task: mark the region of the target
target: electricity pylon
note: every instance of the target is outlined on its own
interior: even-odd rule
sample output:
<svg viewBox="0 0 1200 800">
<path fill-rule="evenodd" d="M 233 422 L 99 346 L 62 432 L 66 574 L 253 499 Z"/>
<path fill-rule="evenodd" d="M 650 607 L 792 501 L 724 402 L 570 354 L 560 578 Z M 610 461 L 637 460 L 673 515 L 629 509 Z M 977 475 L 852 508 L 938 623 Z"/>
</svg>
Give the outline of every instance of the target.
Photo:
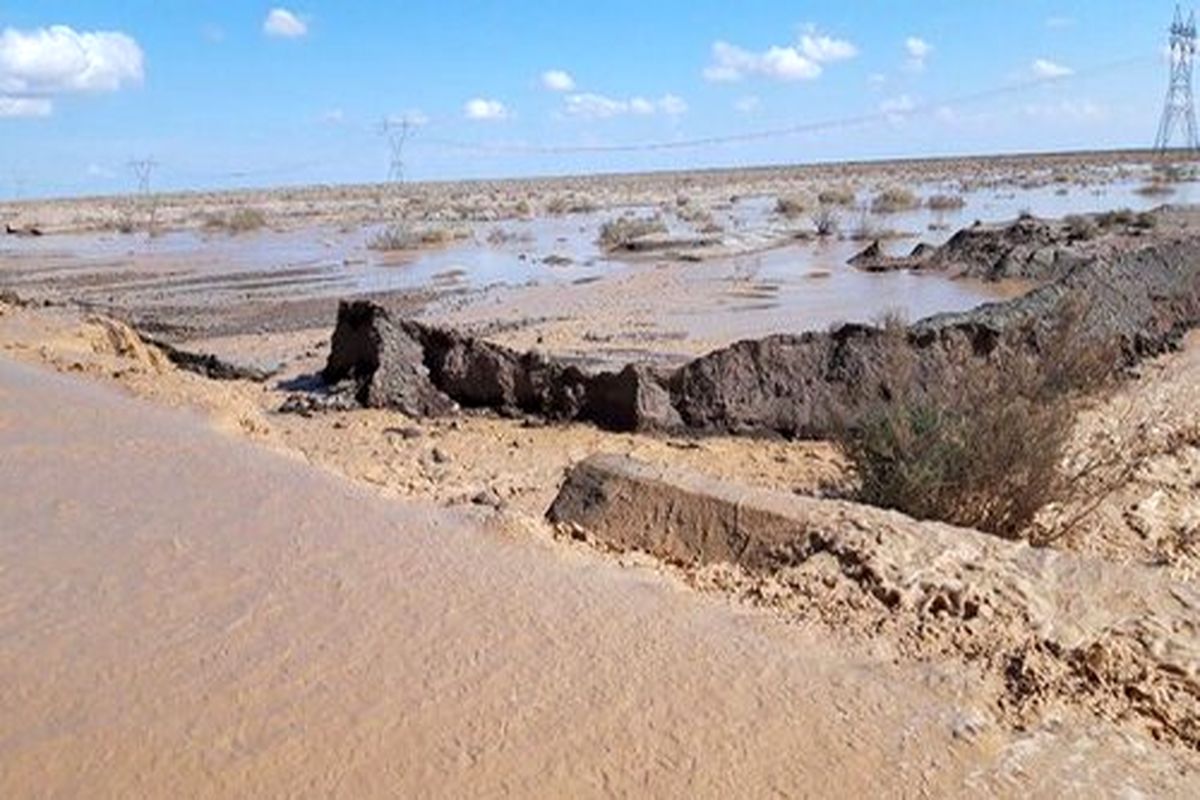
<svg viewBox="0 0 1200 800">
<path fill-rule="evenodd" d="M 1185 21 L 1181 8 L 1177 4 L 1173 23 L 1170 29 L 1170 80 L 1164 108 L 1155 144 L 1155 150 L 1162 153 L 1169 149 L 1176 130 L 1183 133 L 1183 147 L 1188 151 L 1196 151 L 1199 147 L 1192 86 L 1193 60 L 1196 51 L 1197 31 L 1194 12 L 1190 13 Z"/>
<path fill-rule="evenodd" d="M 379 133 L 386 138 L 389 145 L 391 158 L 389 167 L 388 182 L 396 184 L 403 183 L 404 179 L 404 146 L 414 127 L 413 123 L 406 116 L 399 119 L 385 118 L 380 122 Z"/>
</svg>

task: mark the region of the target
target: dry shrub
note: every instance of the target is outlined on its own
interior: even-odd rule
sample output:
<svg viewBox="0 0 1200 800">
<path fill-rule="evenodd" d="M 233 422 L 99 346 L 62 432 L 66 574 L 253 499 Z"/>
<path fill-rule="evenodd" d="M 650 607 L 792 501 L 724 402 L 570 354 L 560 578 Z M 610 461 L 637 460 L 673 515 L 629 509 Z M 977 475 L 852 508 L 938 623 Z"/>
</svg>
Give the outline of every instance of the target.
<svg viewBox="0 0 1200 800">
<path fill-rule="evenodd" d="M 823 205 L 830 206 L 850 206 L 854 205 L 856 198 L 855 192 L 851 187 L 845 186 L 832 186 L 821 190 L 818 194 L 818 202 Z"/>
<path fill-rule="evenodd" d="M 857 480 L 856 500 L 896 510 L 920 519 L 937 520 L 1012 538 L 1025 534 L 1040 508 L 1070 495 L 1072 480 L 1060 469 L 1076 413 L 1075 402 L 1079 392 L 1096 388 L 1111 374 L 1117 362 L 1113 348 L 1097 345 L 1082 336 L 1082 305 L 1067 300 L 1050 330 L 1021 332 L 1013 341 L 1040 341 L 1035 351 L 1000 346 L 987 358 L 966 354 L 952 364 L 940 386 L 922 385 L 905 324 L 893 318 L 883 325 L 883 363 L 888 365 L 885 396 L 837 430 L 836 442 L 851 464 Z"/>
<path fill-rule="evenodd" d="M 1088 241 L 1099 235 L 1102 226 L 1098 221 L 1090 217 L 1082 215 L 1067 215 L 1063 221 L 1068 236 L 1071 241 Z"/>
<path fill-rule="evenodd" d="M 1135 190 L 1138 194 L 1149 197 L 1160 197 L 1170 195 L 1175 192 L 1175 187 L 1168 181 L 1155 176 L 1153 178 Z"/>
<path fill-rule="evenodd" d="M 966 204 L 966 200 L 961 195 L 949 194 L 937 194 L 928 198 L 926 202 L 928 209 L 935 211 L 948 211 L 962 209 Z"/>
<path fill-rule="evenodd" d="M 677 202 L 675 213 L 680 220 L 689 224 L 698 230 L 715 229 L 720 230 L 711 211 L 701 205 L 686 203 L 681 204 Z"/>
<path fill-rule="evenodd" d="M 444 246 L 467 236 L 466 230 L 444 227 L 432 227 L 416 228 L 403 224 L 392 224 L 377 233 L 367 243 L 368 249 L 384 252 L 389 252 L 419 249 L 423 247 L 433 247 Z"/>
<path fill-rule="evenodd" d="M 656 215 L 651 217 L 641 217 L 623 216 L 606 222 L 601 226 L 598 239 L 599 244 L 605 249 L 610 251 L 624 249 L 638 239 L 651 235 L 666 234 L 667 228 L 661 217 Z"/>
<path fill-rule="evenodd" d="M 919 201 L 916 195 L 909 189 L 902 187 L 888 187 L 881 192 L 872 200 L 871 209 L 877 213 L 893 213 L 913 209 L 919 205 Z"/>
<path fill-rule="evenodd" d="M 205 227 L 210 230 L 224 231 L 232 234 L 247 233 L 259 230 L 266 226 L 266 218 L 264 213 L 259 209 L 248 207 L 240 207 L 227 214 L 218 214 L 210 215 L 205 221 Z"/>
<path fill-rule="evenodd" d="M 813 215 L 811 219 L 816 230 L 817 236 L 826 237 L 834 235 L 839 231 L 840 225 L 840 220 L 836 211 L 828 206 L 821 206 Z"/>
<path fill-rule="evenodd" d="M 780 215 L 791 218 L 797 217 L 804 213 L 809 207 L 807 199 L 801 196 L 792 195 L 778 197 L 776 203 L 775 212 Z"/>
<path fill-rule="evenodd" d="M 1096 222 L 1101 228 L 1106 229 L 1123 227 L 1135 231 L 1147 231 L 1156 227 L 1158 221 L 1153 212 L 1135 212 L 1128 208 L 1101 212 L 1095 216 Z"/>
<path fill-rule="evenodd" d="M 574 214 L 591 213 L 599 209 L 599 205 L 590 197 L 574 193 L 554 195 L 546 204 L 546 213 L 555 216 Z"/>
</svg>

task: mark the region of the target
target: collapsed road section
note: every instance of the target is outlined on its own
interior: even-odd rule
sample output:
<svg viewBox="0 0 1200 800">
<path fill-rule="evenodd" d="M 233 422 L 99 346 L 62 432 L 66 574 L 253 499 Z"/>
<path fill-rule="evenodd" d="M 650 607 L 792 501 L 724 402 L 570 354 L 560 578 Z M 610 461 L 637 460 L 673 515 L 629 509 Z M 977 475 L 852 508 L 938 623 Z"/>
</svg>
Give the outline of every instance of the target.
<svg viewBox="0 0 1200 800">
<path fill-rule="evenodd" d="M 461 406 L 535 415 L 559 421 L 579 420 L 620 431 L 647 430 L 823 437 L 892 392 L 898 352 L 912 363 L 911 374 L 918 387 L 946 387 L 967 364 L 1014 356 L 1037 359 L 1069 322 L 1072 339 L 1109 346 L 1112 371 L 1174 347 L 1186 330 L 1200 323 L 1200 237 L 1157 238 L 1139 246 L 1094 254 L 1074 264 L 1059 277 L 1018 298 L 961 313 L 937 315 L 896 330 L 852 323 L 833 330 L 743 341 L 700 357 L 672 371 L 634 363 L 618 371 L 593 372 L 534 351 L 522 353 L 469 335 L 394 316 L 384 306 L 368 301 L 342 301 L 323 378 L 331 393 L 321 401 L 310 398 L 300 403 L 394 408 L 415 417 L 444 415 Z M 972 252 L 989 249 L 978 241 L 984 232 L 972 232 Z M 962 249 L 953 238 L 943 253 Z M 998 237 L 1010 235 L 998 227 L 991 233 Z"/>
</svg>

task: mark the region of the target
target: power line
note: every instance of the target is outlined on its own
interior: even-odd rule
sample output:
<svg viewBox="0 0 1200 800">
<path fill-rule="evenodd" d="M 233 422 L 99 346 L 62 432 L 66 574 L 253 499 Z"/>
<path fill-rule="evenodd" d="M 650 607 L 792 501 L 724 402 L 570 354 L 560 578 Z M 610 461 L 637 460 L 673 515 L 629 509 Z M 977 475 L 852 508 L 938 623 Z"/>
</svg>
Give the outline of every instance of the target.
<svg viewBox="0 0 1200 800">
<path fill-rule="evenodd" d="M 897 116 L 907 117 L 933 113 L 945 108 L 951 109 L 1026 91 L 1046 85 L 1110 72 L 1152 60 L 1148 57 L 1136 57 L 1108 63 L 1064 76 L 1052 76 L 1035 78 L 935 102 L 920 103 L 902 112 L 883 110 L 845 117 L 748 132 L 652 142 L 602 145 L 536 145 L 472 143 L 452 139 L 423 137 L 422 143 L 434 144 L 456 150 L 498 155 L 564 155 L 672 151 L 745 143 L 862 126 L 890 120 Z"/>
</svg>

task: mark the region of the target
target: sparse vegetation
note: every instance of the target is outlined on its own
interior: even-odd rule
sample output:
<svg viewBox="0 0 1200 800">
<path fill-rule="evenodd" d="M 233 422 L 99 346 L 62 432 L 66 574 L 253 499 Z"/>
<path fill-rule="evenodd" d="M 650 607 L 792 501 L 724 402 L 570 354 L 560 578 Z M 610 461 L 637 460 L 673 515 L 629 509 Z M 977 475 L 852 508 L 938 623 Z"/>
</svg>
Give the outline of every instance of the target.
<svg viewBox="0 0 1200 800">
<path fill-rule="evenodd" d="M 852 241 L 860 242 L 863 241 L 873 241 L 881 238 L 881 231 L 878 225 L 868 212 L 864 209 L 860 214 L 854 227 L 850 232 L 848 238 Z"/>
<path fill-rule="evenodd" d="M 1063 221 L 1068 236 L 1071 241 L 1088 241 L 1099 235 L 1101 226 L 1095 219 L 1082 215 L 1068 215 Z"/>
<path fill-rule="evenodd" d="M 919 205 L 919 201 L 916 195 L 909 189 L 902 187 L 890 187 L 885 189 L 873 198 L 870 208 L 876 213 L 894 213 L 913 209 Z"/>
<path fill-rule="evenodd" d="M 631 243 L 638 239 L 652 235 L 663 234 L 667 233 L 667 227 L 660 216 L 656 215 L 651 217 L 642 217 L 624 216 L 605 222 L 600 229 L 598 242 L 603 249 L 613 251 L 628 248 Z"/>
<path fill-rule="evenodd" d="M 675 213 L 680 220 L 691 225 L 699 231 L 712 230 L 722 230 L 717 224 L 711 211 L 702 205 L 676 202 Z"/>
<path fill-rule="evenodd" d="M 965 198 L 960 195 L 954 194 L 936 194 L 929 197 L 926 202 L 927 207 L 931 210 L 936 211 L 950 211 L 962 209 L 966 204 Z"/>
<path fill-rule="evenodd" d="M 572 193 L 553 196 L 546 204 L 546 212 L 551 215 L 561 216 L 566 214 L 589 213 L 598 210 L 599 206 L 590 198 Z"/>
<path fill-rule="evenodd" d="M 1095 217 L 1096 224 L 1101 228 L 1107 230 L 1114 228 L 1123 227 L 1138 232 L 1153 230 L 1157 225 L 1159 219 L 1151 212 L 1135 212 L 1130 209 L 1126 208 L 1099 213 Z"/>
<path fill-rule="evenodd" d="M 840 219 L 837 213 L 832 207 L 822 205 L 812 216 L 812 221 L 815 229 L 818 236 L 825 237 L 836 235 L 840 227 Z"/>
<path fill-rule="evenodd" d="M 466 232 L 455 228 L 439 227 L 414 228 L 406 224 L 392 224 L 377 233 L 366 243 L 369 249 L 382 252 L 390 252 L 419 249 L 425 247 L 444 246 L 466 237 Z"/>
<path fill-rule="evenodd" d="M 778 196 L 776 203 L 775 212 L 780 215 L 791 218 L 797 217 L 804 213 L 809 207 L 807 200 L 803 197 L 794 195 Z"/>
<path fill-rule="evenodd" d="M 856 195 L 852 187 L 846 186 L 832 186 L 821 190 L 818 194 L 818 202 L 824 206 L 840 206 L 845 207 L 854 205 L 856 199 Z"/>
<path fill-rule="evenodd" d="M 226 232 L 231 234 L 250 233 L 266 226 L 266 218 L 261 210 L 249 207 L 239 207 L 226 214 L 217 213 L 209 215 L 205 220 L 204 227 L 209 230 Z"/>
<path fill-rule="evenodd" d="M 1156 175 L 1150 180 L 1138 188 L 1136 192 L 1141 195 L 1149 197 L 1157 197 L 1170 195 L 1174 193 L 1175 189 L 1168 180 Z"/>
<path fill-rule="evenodd" d="M 1044 333 L 1037 356 L 1001 349 L 986 358 L 965 355 L 951 384 L 924 387 L 917 376 L 916 358 L 907 342 L 907 327 L 896 317 L 883 323 L 884 357 L 889 369 L 881 399 L 854 423 L 843 425 L 837 441 L 856 473 L 858 500 L 901 511 L 915 517 L 971 527 L 1012 538 L 1024 533 L 1042 507 L 1070 496 L 1073 482 L 1060 468 L 1075 414 L 1077 392 L 1095 388 L 1112 373 L 1116 359 L 1111 349 L 1093 344 L 1080 336 L 1081 313 L 1067 300 L 1052 331 Z"/>
</svg>

